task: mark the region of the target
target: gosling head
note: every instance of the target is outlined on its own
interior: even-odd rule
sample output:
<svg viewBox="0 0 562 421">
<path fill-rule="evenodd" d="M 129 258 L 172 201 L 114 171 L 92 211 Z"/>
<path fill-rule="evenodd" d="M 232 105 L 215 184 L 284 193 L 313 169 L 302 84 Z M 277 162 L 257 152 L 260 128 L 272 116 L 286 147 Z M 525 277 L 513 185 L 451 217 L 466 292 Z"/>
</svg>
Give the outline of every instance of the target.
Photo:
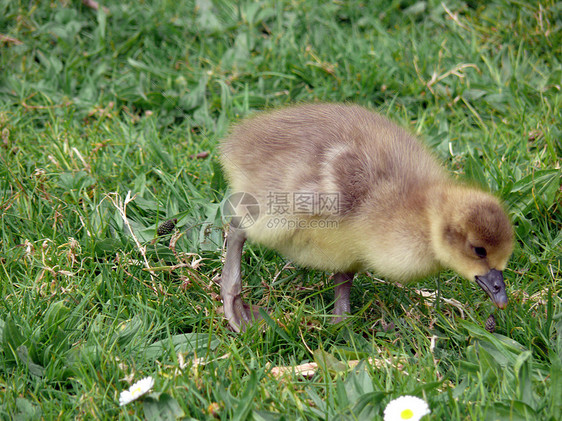
<svg viewBox="0 0 562 421">
<path fill-rule="evenodd" d="M 502 273 L 513 250 L 513 233 L 512 226 L 505 212 L 497 199 L 486 193 L 475 190 L 463 190 L 453 190 L 444 195 L 443 205 L 440 209 L 441 214 L 436 216 L 438 223 L 434 224 L 432 239 L 436 256 L 444 266 L 449 267 L 468 279 L 477 283 L 487 294 L 498 308 L 504 309 L 507 305 L 507 296 Z"/>
</svg>

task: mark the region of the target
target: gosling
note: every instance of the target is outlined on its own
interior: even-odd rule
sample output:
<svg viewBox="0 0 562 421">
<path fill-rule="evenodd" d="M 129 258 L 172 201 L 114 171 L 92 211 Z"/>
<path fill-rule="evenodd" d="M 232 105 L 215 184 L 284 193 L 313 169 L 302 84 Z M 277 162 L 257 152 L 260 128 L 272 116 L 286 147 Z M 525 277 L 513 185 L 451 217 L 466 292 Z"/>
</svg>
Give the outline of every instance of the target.
<svg viewBox="0 0 562 421">
<path fill-rule="evenodd" d="M 513 250 L 513 230 L 505 211 L 495 197 L 474 187 L 466 186 L 452 180 L 431 154 L 416 138 L 384 117 L 357 105 L 331 104 L 307 104 L 260 113 L 235 126 L 220 146 L 221 163 L 233 194 L 227 207 L 235 217 L 231 221 L 227 238 L 226 256 L 221 279 L 221 292 L 225 316 L 233 330 L 238 332 L 260 317 L 258 308 L 247 304 L 242 300 L 241 256 L 245 239 L 274 249 L 300 266 L 334 272 L 335 293 L 334 322 L 340 322 L 350 311 L 349 297 L 354 273 L 371 271 L 392 281 L 409 282 L 428 276 L 443 268 L 449 268 L 479 285 L 499 308 L 505 308 L 508 300 L 502 273 Z"/>
</svg>

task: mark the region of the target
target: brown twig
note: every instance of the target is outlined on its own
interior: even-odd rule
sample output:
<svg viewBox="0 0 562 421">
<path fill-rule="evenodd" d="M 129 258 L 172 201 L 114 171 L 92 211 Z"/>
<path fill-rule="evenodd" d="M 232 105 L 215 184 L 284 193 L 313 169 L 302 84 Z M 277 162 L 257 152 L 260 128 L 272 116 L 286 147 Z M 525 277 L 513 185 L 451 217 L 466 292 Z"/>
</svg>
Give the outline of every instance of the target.
<svg viewBox="0 0 562 421">
<path fill-rule="evenodd" d="M 208 151 L 204 151 L 199 153 L 190 155 L 190 159 L 203 159 L 209 156 L 210 152 Z"/>
<path fill-rule="evenodd" d="M 97 11 L 99 8 L 100 7 L 98 2 L 94 0 L 82 0 L 82 2 L 85 6 L 95 10 Z M 102 7 L 102 11 L 103 9 L 104 13 L 109 14 L 109 10 L 107 7 L 103 6 Z"/>
<path fill-rule="evenodd" d="M 8 36 L 9 35 L 0 34 L 0 42 L 7 43 L 11 43 L 15 45 L 19 45 L 23 44 L 23 42 L 15 38 Z"/>
<path fill-rule="evenodd" d="M 146 247 L 142 246 L 129 223 L 126 213 L 127 205 L 135 199 L 136 195 L 131 196 L 130 190 L 123 201 L 117 193 L 111 193 L 106 196 L 112 203 L 119 213 L 122 219 L 123 223 L 125 227 L 128 231 L 136 246 L 143 259 L 144 264 L 146 269 L 147 269 L 152 281 L 155 282 L 156 278 L 148 261 L 146 254 Z"/>
</svg>

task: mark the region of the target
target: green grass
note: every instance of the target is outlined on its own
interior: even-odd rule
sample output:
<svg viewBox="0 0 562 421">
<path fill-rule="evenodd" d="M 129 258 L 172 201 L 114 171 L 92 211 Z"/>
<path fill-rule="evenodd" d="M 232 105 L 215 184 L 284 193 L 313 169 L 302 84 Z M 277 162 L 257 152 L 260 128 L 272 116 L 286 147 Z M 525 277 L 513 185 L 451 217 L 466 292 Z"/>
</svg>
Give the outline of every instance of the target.
<svg viewBox="0 0 562 421">
<path fill-rule="evenodd" d="M 135 419 L 182 416 L 186 419 L 326 420 L 381 419 L 386 402 L 405 393 L 425 398 L 435 420 L 558 420 L 562 411 L 562 220 L 560 178 L 562 123 L 562 4 L 558 2 L 479 1 L 324 1 L 313 0 L 105 2 L 110 13 L 96 12 L 78 1 L 24 2 L 1 0 L 0 5 L 0 415 L 2 419 Z M 286 261 L 271 251 L 247 244 L 243 258 L 246 299 L 273 309 L 265 328 L 233 335 L 220 312 L 219 288 L 214 281 L 220 275 L 223 235 L 219 204 L 227 188 L 218 167 L 217 142 L 232 123 L 257 110 L 302 101 L 353 101 L 384 113 L 424 138 L 453 173 L 488 187 L 506 202 L 516 229 L 517 244 L 506 274 L 510 304 L 504 312 L 495 312 L 499 326 L 493 335 L 482 328 L 493 307 L 479 288 L 448 271 L 408 288 L 382 284 L 366 274 L 358 277 L 352 296 L 354 316 L 345 327 L 328 323 L 334 295 L 327 274 L 285 267 Z M 119 392 L 149 374 L 155 378 L 154 394 L 124 407 L 118 407 Z M 268 373 L 272 366 L 291 366 L 316 360 L 321 368 L 310 378 L 292 374 L 278 380 Z M 169 236 L 153 242 L 157 226 L 167 219 L 178 218 L 175 249 L 169 247 Z M 417 293 L 440 288 L 436 300 Z M 365 359 L 355 369 L 338 363 Z M 396 330 L 385 332 L 381 325 L 393 322 Z M 204 358 L 207 364 L 191 367 L 195 358 Z M 207 158 L 192 156 L 208 150 Z"/>
</svg>

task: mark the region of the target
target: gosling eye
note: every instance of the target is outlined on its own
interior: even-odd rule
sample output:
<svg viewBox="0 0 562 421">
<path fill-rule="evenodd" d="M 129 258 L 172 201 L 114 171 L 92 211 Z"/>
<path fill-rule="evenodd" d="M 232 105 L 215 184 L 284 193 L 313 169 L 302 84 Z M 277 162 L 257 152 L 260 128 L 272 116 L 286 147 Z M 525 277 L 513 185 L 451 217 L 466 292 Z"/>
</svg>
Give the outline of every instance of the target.
<svg viewBox="0 0 562 421">
<path fill-rule="evenodd" d="M 474 247 L 474 253 L 480 258 L 484 258 L 487 256 L 487 252 L 485 248 L 483 247 Z"/>
</svg>

